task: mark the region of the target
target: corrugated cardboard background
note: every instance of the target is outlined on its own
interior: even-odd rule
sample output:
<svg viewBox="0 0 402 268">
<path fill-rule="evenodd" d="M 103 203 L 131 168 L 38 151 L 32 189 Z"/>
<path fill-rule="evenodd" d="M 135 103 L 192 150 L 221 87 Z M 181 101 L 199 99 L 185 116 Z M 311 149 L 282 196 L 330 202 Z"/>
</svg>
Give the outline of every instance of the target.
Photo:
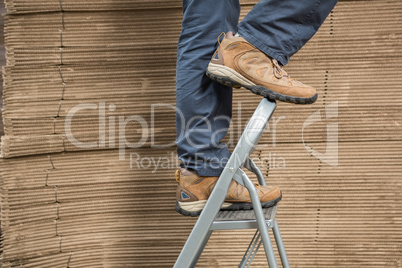
<svg viewBox="0 0 402 268">
<path fill-rule="evenodd" d="M 4 69 L 3 116 L 5 134 L 2 138 L 1 189 L 3 244 L 3 267 L 171 267 L 196 220 L 181 216 L 174 211 L 176 181 L 172 178 L 177 164 L 175 147 L 155 148 L 175 141 L 174 98 L 175 54 L 181 19 L 181 1 L 66 1 L 5 0 L 9 13 L 6 18 L 5 39 L 7 51 L 7 65 Z M 340 1 L 317 34 L 291 61 L 286 70 L 294 77 L 319 89 L 319 99 L 314 105 L 303 106 L 280 103 L 259 148 L 253 154 L 271 183 L 279 186 L 285 195 L 279 206 L 278 219 L 292 267 L 402 267 L 402 89 L 402 25 L 402 2 L 397 0 L 373 1 Z M 214 232 L 197 267 L 236 267 L 251 237 L 250 231 Z M 235 90 L 234 95 L 232 129 L 227 138 L 232 146 L 261 98 L 242 90 Z M 338 165 L 334 167 L 312 155 L 311 149 L 324 154 L 329 143 L 327 127 L 336 125 L 338 129 Z M 134 143 L 145 141 L 141 148 L 119 150 L 122 121 L 133 115 L 141 116 L 148 125 L 141 129 L 141 121 L 128 123 L 125 129 L 126 141 Z M 265 256 L 261 252 L 252 267 L 267 267 Z M 71 128 L 65 128 L 66 121 L 76 105 L 84 105 L 71 118 Z M 79 141 L 91 146 L 80 148 L 67 137 L 69 132 Z M 255 1 L 243 1 L 242 15 L 246 14 Z M 318 111 L 321 120 L 308 126 L 308 119 Z M 330 113 L 336 108 L 337 114 L 331 118 Z"/>
<path fill-rule="evenodd" d="M 3 17 L 7 12 L 6 10 L 3 2 L 0 2 L 0 14 L 2 15 L 0 18 L 0 65 L 3 66 L 6 64 L 5 61 L 5 54 L 4 35 L 4 17 Z M 3 82 L 3 77 L 1 77 L 0 92 L 0 116 L 2 113 L 2 106 L 3 100 L 2 102 Z M 0 136 L 4 135 L 4 131 L 3 120 L 0 120 Z"/>
</svg>

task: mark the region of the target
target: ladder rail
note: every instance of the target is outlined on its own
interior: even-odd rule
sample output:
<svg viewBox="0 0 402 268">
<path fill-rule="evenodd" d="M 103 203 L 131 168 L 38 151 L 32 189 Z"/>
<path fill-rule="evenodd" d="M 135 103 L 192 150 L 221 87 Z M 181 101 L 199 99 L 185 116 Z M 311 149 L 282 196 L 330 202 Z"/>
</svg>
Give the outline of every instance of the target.
<svg viewBox="0 0 402 268">
<path fill-rule="evenodd" d="M 256 175 L 258 180 L 259 184 L 263 186 L 266 186 L 266 180 L 261 170 L 260 169 L 251 158 L 248 158 L 245 163 L 244 166 L 245 168 Z"/>
<path fill-rule="evenodd" d="M 205 247 L 213 231 L 214 230 L 210 230 L 207 234 L 202 242 L 200 247 L 199 247 L 198 251 L 195 256 L 191 263 L 190 267 L 195 267 L 195 266 Z"/>
<path fill-rule="evenodd" d="M 276 243 L 283 268 L 290 268 L 285 248 L 283 242 L 282 238 L 277 221 L 275 219 L 275 222 L 273 228 L 272 228 Z"/>
</svg>

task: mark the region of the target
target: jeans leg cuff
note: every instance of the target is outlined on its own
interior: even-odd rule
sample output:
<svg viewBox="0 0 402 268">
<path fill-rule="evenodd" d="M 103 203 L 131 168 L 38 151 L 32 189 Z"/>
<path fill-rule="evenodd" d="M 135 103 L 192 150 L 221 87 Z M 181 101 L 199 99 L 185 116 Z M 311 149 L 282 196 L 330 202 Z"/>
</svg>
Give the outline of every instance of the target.
<svg viewBox="0 0 402 268">
<path fill-rule="evenodd" d="M 198 176 L 220 176 L 223 170 L 224 169 L 202 169 L 198 170 L 195 170 L 195 172 L 196 172 Z"/>
<path fill-rule="evenodd" d="M 289 59 L 285 56 L 275 52 L 265 44 L 261 42 L 261 41 L 250 34 L 246 31 L 239 28 L 238 31 L 239 35 L 245 39 L 264 53 L 280 62 L 283 66 L 287 64 Z"/>
</svg>

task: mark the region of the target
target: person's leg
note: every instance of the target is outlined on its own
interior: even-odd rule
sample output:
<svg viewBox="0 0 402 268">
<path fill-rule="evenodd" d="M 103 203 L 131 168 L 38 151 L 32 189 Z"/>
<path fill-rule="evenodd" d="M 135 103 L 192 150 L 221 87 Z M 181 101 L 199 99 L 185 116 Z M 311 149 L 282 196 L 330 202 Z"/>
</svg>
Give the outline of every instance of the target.
<svg viewBox="0 0 402 268">
<path fill-rule="evenodd" d="M 183 15 L 182 30 L 178 45 L 176 83 L 176 99 L 177 111 L 176 116 L 177 138 L 177 150 L 179 158 L 182 162 L 181 166 L 194 171 L 200 176 L 219 176 L 230 153 L 226 145 L 220 141 L 226 134 L 229 127 L 232 111 L 232 88 L 214 82 L 206 77 L 205 71 L 212 55 L 217 47 L 217 38 L 221 32 L 236 31 L 240 12 L 240 6 L 238 1 L 228 0 L 183 0 Z"/>
<path fill-rule="evenodd" d="M 300 49 L 316 32 L 338 0 L 321 1 L 317 0 L 263 0 L 257 3 L 254 7 L 239 25 L 238 30 L 239 37 L 229 34 L 222 40 L 219 47 L 208 65 L 207 74 L 211 79 L 225 85 L 235 87 L 243 87 L 259 95 L 272 99 L 294 103 L 309 104 L 317 101 L 317 93 L 315 89 L 292 78 L 283 70 L 283 65 L 287 63 L 290 57 Z"/>
<path fill-rule="evenodd" d="M 237 0 L 183 0 L 183 7 L 184 13 L 181 36 L 179 40 L 178 49 L 176 82 L 177 112 L 176 116 L 177 130 L 177 150 L 179 158 L 182 162 L 181 169 L 177 170 L 175 176 L 178 183 L 176 198 L 176 210 L 183 215 L 196 216 L 200 214 L 226 163 L 231 154 L 226 145 L 220 142 L 227 132 L 230 122 L 232 110 L 232 88 L 214 82 L 205 76 L 205 72 L 211 57 L 218 45 L 217 38 L 221 32 L 236 31 L 240 10 L 240 6 Z M 222 208 L 229 210 L 250 209 L 251 200 L 246 189 L 236 182 L 232 181 Z M 282 196 L 278 187 L 266 186 L 258 186 L 258 193 L 263 207 L 271 206 L 280 201 Z"/>
<path fill-rule="evenodd" d="M 280 62 L 283 65 L 287 64 L 291 56 L 301 49 L 307 42 L 317 31 L 339 0 L 260 0 L 246 16 L 239 25 L 238 33 L 261 51 Z"/>
</svg>

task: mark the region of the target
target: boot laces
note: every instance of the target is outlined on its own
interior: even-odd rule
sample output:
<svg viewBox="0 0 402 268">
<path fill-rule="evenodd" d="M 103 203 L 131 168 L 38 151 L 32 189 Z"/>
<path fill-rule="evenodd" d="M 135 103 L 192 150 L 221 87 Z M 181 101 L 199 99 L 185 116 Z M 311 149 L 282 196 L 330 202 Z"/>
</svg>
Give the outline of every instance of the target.
<svg viewBox="0 0 402 268">
<path fill-rule="evenodd" d="M 290 77 L 287 72 L 286 72 L 281 64 L 275 59 L 271 59 L 272 63 L 273 71 L 276 78 L 280 79 L 284 77 L 291 81 L 296 81 L 296 79 Z"/>
</svg>

